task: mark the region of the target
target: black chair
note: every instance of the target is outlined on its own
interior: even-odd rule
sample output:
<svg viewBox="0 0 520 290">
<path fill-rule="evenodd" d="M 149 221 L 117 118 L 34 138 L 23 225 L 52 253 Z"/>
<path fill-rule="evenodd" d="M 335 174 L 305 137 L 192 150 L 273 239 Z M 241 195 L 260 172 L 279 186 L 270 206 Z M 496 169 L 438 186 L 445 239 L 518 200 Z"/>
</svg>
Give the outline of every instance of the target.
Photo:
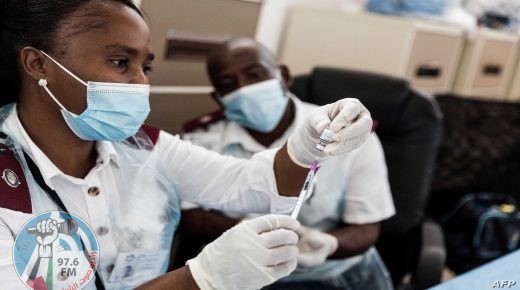
<svg viewBox="0 0 520 290">
<path fill-rule="evenodd" d="M 406 286 L 415 289 L 424 289 L 440 282 L 445 260 L 445 253 L 441 228 L 436 224 L 426 220 L 425 211 L 442 125 L 442 115 L 437 104 L 433 98 L 419 93 L 410 87 L 405 80 L 382 75 L 350 70 L 317 67 L 310 74 L 296 77 L 290 90 L 302 100 L 320 105 L 333 102 L 340 98 L 351 97 L 358 98 L 370 111 L 377 124 L 376 132 L 381 140 L 385 152 L 390 184 L 397 213 L 395 216 L 383 222 L 377 247 L 391 275 L 396 287 L 403 287 L 400 283 L 406 273 L 412 272 L 411 283 Z"/>
</svg>

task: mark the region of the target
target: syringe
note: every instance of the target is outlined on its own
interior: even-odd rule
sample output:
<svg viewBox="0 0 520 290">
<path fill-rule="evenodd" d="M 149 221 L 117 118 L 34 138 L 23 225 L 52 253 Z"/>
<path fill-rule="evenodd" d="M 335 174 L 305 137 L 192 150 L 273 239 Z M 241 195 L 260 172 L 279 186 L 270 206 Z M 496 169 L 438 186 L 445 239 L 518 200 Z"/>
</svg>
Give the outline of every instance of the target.
<svg viewBox="0 0 520 290">
<path fill-rule="evenodd" d="M 318 165 L 318 161 L 314 160 L 308 174 L 306 178 L 303 186 L 300 192 L 298 200 L 296 205 L 291 214 L 291 218 L 292 217 L 296 219 L 300 211 L 302 204 L 306 197 L 316 171 Z"/>
<path fill-rule="evenodd" d="M 305 200 L 313 180 L 318 167 L 318 161 L 319 155 L 316 160 L 314 160 L 312 164 L 308 174 L 305 180 L 299 195 L 298 200 L 291 214 L 291 217 L 297 218 L 304 200 Z M 321 152 L 325 149 L 326 145 L 332 142 L 332 138 L 333 132 L 328 129 L 325 129 L 320 136 L 320 141 L 315 147 Z"/>
</svg>

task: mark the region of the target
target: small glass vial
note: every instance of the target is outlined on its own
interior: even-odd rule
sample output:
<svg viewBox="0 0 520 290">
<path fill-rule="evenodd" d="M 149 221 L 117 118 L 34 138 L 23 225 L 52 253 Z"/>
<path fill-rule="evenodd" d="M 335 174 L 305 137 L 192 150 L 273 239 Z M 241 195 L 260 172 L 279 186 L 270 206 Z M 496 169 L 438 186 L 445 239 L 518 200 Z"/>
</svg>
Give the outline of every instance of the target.
<svg viewBox="0 0 520 290">
<path fill-rule="evenodd" d="M 315 146 L 319 151 L 323 151 L 328 144 L 332 142 L 332 137 L 333 133 L 331 130 L 327 129 L 325 129 L 320 136 L 319 143 Z"/>
</svg>

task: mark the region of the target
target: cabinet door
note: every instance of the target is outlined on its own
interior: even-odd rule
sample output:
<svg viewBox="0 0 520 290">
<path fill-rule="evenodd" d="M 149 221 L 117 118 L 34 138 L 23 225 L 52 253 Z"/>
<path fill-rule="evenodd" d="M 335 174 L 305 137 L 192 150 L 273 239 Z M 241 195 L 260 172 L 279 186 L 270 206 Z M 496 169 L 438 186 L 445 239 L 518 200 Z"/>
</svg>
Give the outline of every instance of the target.
<svg viewBox="0 0 520 290">
<path fill-rule="evenodd" d="M 452 87 L 454 78 L 460 59 L 464 39 L 462 30 L 447 30 L 444 32 L 437 29 L 418 29 L 415 33 L 406 68 L 405 76 L 409 79 L 413 86 L 432 93 L 440 93 L 449 92 Z"/>
<path fill-rule="evenodd" d="M 516 42 L 502 40 L 484 39 L 482 48 L 478 57 L 478 65 L 474 67 L 477 69 L 473 72 L 474 76 L 472 86 L 477 89 L 480 88 L 495 88 L 497 94 L 503 93 L 509 79 L 511 70 L 514 66 L 513 59 L 516 52 Z"/>
</svg>

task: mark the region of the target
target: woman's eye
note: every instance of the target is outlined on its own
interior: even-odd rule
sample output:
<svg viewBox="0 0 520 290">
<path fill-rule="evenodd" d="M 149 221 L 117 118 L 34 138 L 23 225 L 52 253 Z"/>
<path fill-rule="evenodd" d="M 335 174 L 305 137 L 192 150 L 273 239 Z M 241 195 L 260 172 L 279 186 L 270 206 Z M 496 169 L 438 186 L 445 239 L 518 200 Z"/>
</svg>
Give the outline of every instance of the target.
<svg viewBox="0 0 520 290">
<path fill-rule="evenodd" d="M 128 60 L 124 59 L 119 59 L 117 60 L 111 60 L 111 61 L 116 67 L 121 68 L 126 68 L 128 64 Z"/>
</svg>

